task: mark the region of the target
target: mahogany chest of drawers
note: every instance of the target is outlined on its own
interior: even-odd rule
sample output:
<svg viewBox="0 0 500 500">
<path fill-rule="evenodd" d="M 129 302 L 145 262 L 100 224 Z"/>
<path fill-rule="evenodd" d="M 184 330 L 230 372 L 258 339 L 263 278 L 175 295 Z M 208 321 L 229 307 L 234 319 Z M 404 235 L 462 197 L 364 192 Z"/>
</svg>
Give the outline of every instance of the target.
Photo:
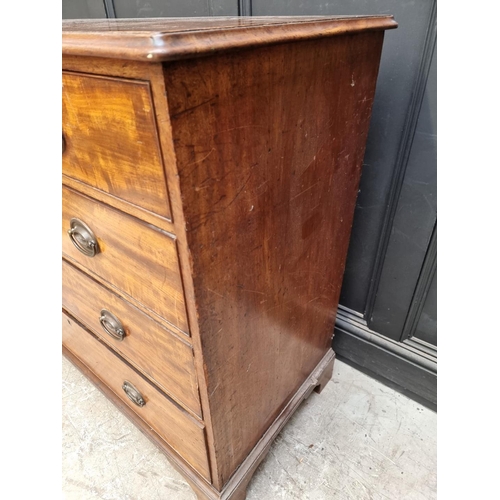
<svg viewBox="0 0 500 500">
<path fill-rule="evenodd" d="M 281 428 L 313 389 L 320 389 L 331 377 L 334 358 L 331 342 L 385 29 L 397 27 L 392 17 L 241 18 L 63 21 L 63 220 L 63 351 L 85 373 L 167 454 L 201 499 L 243 499 L 248 481 Z"/>
</svg>

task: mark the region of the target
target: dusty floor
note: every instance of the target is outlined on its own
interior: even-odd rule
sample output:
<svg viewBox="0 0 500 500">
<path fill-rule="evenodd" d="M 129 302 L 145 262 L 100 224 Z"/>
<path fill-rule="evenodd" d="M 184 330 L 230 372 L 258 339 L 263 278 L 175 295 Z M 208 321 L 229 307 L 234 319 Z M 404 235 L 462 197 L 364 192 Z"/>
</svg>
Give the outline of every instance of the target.
<svg viewBox="0 0 500 500">
<path fill-rule="evenodd" d="M 338 500 L 357 499 L 426 500 L 436 498 L 436 414 L 343 363 L 336 360 L 333 379 L 320 395 L 313 393 L 294 415 L 277 439 L 249 485 L 247 500 L 276 500 L 281 499 L 320 500 L 333 498 Z M 103 499 L 130 500 L 196 500 L 194 493 L 161 453 L 67 360 L 63 358 L 63 498 L 67 500 Z"/>
</svg>

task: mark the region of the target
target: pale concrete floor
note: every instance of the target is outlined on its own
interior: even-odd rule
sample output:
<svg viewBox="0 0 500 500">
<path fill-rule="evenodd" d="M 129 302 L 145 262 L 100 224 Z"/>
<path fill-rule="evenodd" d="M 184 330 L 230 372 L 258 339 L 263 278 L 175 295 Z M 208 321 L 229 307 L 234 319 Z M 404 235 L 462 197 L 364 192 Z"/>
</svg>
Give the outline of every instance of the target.
<svg viewBox="0 0 500 500">
<path fill-rule="evenodd" d="M 328 499 L 355 500 L 427 500 L 436 498 L 436 414 L 345 364 L 336 360 L 333 379 L 320 395 L 314 393 L 305 401 L 280 434 L 249 485 L 247 500 L 276 500 L 280 499 L 319 500 Z M 63 358 L 63 498 L 67 500 L 103 499 L 108 500 L 197 500 L 188 485 L 150 441 L 144 436 L 69 362 Z"/>
</svg>

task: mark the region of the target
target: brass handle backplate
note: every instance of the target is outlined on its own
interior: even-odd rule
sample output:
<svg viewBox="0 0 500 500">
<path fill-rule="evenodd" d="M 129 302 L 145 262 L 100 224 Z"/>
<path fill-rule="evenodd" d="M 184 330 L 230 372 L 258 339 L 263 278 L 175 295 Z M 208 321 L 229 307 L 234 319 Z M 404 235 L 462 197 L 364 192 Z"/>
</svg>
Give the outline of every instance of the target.
<svg viewBox="0 0 500 500">
<path fill-rule="evenodd" d="M 126 381 L 123 382 L 122 388 L 130 400 L 135 404 L 140 407 L 141 407 L 145 406 L 146 402 L 141 394 L 130 382 Z"/>
<path fill-rule="evenodd" d="M 125 331 L 121 322 L 114 314 L 105 309 L 101 309 L 99 321 L 104 331 L 109 335 L 116 340 L 121 341 L 125 338 Z"/>
<path fill-rule="evenodd" d="M 87 224 L 77 218 L 72 218 L 70 221 L 70 228 L 68 232 L 71 240 L 77 249 L 86 256 L 93 257 L 100 251 L 97 239 L 92 231 Z"/>
</svg>

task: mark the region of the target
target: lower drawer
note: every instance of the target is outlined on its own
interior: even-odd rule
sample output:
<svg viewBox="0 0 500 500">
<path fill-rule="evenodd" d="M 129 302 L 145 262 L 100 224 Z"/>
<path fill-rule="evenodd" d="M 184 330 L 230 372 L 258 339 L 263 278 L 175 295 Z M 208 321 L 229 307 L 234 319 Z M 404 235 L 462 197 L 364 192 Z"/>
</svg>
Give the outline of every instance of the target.
<svg viewBox="0 0 500 500">
<path fill-rule="evenodd" d="M 190 346 L 170 333 L 138 309 L 63 260 L 62 273 L 62 297 L 63 307 L 67 312 L 109 345 L 138 370 L 143 373 L 172 398 L 201 417 L 201 410 L 195 373 L 193 353 Z M 104 329 L 101 319 L 101 310 L 107 310 L 119 320 L 125 333 L 123 340 L 115 339 Z"/>
<path fill-rule="evenodd" d="M 63 313 L 63 345 L 75 356 L 81 361 L 128 406 L 175 450 L 178 454 L 205 478 L 210 482 L 210 476 L 205 437 L 204 426 L 165 397 L 124 362 L 114 354 L 103 344 L 82 328 L 70 317 Z"/>
</svg>

